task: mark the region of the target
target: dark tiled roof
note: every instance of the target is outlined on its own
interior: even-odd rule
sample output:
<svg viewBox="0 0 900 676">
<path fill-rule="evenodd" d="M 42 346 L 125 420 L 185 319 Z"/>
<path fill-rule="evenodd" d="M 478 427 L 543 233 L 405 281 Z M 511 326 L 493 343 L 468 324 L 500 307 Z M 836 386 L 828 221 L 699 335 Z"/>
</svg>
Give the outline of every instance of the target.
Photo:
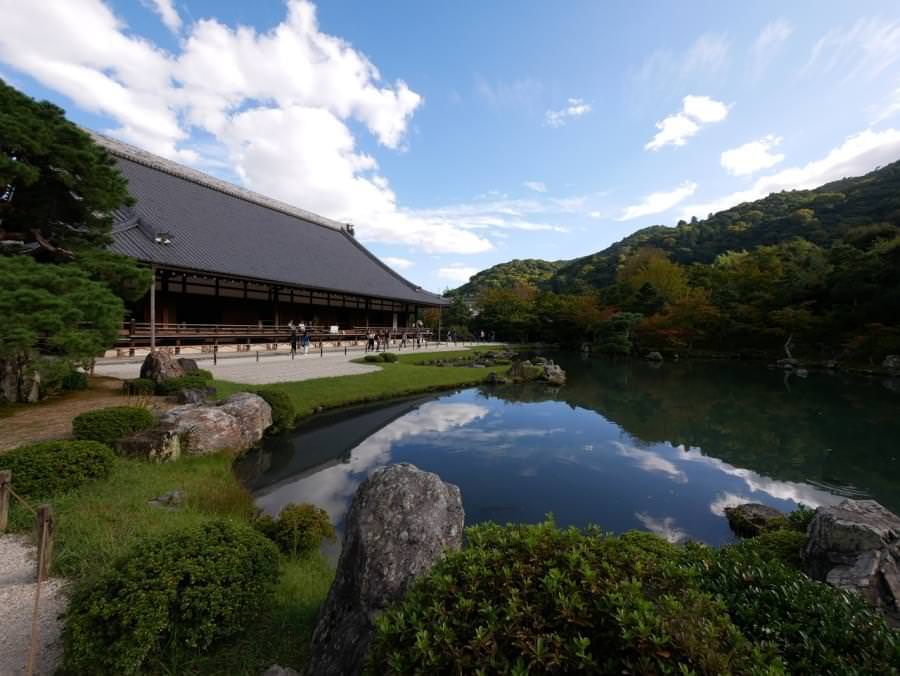
<svg viewBox="0 0 900 676">
<path fill-rule="evenodd" d="M 106 137 L 93 136 L 116 157 L 120 171 L 128 179 L 130 192 L 136 200 L 136 206 L 118 211 L 113 229 L 113 250 L 148 263 L 267 281 L 300 287 L 322 289 L 430 305 L 445 305 L 448 301 L 409 282 L 375 257 L 352 236 L 344 225 L 243 189 Z M 155 242 L 155 234 L 163 232 L 171 233 L 171 244 L 166 245 Z"/>
</svg>

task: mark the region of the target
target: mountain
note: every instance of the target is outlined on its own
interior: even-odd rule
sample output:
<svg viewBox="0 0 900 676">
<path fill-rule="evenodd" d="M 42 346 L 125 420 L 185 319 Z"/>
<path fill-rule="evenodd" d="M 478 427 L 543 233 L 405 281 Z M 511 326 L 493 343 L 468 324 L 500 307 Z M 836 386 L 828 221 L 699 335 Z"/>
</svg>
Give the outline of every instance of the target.
<svg viewBox="0 0 900 676">
<path fill-rule="evenodd" d="M 549 281 L 566 261 L 546 261 L 538 259 L 517 259 L 497 265 L 482 271 L 471 277 L 468 283 L 450 291 L 446 295 L 453 297 L 457 296 L 468 297 L 476 296 L 482 291 L 489 288 L 510 288 L 518 284 L 524 284 L 532 286 L 541 286 Z"/>
<path fill-rule="evenodd" d="M 702 220 L 682 221 L 674 227 L 655 225 L 640 230 L 599 252 L 569 261 L 548 262 L 534 259 L 504 263 L 485 270 L 472 277 L 469 283 L 451 293 L 473 295 L 487 287 L 509 287 L 520 281 L 561 293 L 576 293 L 605 287 L 614 282 L 619 265 L 630 254 L 642 247 L 654 247 L 666 252 L 672 261 L 683 264 L 712 262 L 721 254 L 731 251 L 751 250 L 764 245 L 774 245 L 797 239 L 805 240 L 826 248 L 841 240 L 857 246 L 866 241 L 894 237 L 900 224 L 900 160 L 860 177 L 841 179 L 811 190 L 784 191 L 713 214 Z"/>
</svg>

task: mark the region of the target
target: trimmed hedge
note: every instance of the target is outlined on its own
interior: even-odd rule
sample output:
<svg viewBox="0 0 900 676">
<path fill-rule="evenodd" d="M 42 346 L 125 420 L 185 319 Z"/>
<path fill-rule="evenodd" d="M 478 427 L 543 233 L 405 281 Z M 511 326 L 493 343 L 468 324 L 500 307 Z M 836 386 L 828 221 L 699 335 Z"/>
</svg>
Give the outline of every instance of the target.
<svg viewBox="0 0 900 676">
<path fill-rule="evenodd" d="M 370 363 L 374 363 L 382 361 L 379 354 L 368 354 L 364 356 L 363 360 Z"/>
<path fill-rule="evenodd" d="M 0 469 L 12 470 L 12 486 L 17 493 L 33 498 L 44 498 L 70 490 L 90 480 L 104 478 L 110 474 L 114 460 L 114 452 L 107 446 L 96 441 L 85 440 L 81 441 L 52 441 L 18 447 L 0 455 Z"/>
<path fill-rule="evenodd" d="M 98 441 L 112 447 L 116 441 L 132 433 L 152 428 L 156 423 L 156 418 L 151 411 L 142 407 L 120 406 L 86 412 L 75 417 L 73 421 L 73 433 L 76 438 Z"/>
<path fill-rule="evenodd" d="M 385 352 L 380 354 L 381 362 L 390 363 L 394 363 L 398 361 L 398 355 L 394 353 L 389 352 Z"/>
<path fill-rule="evenodd" d="M 127 380 L 123 382 L 123 388 L 126 393 L 130 395 L 154 395 L 156 388 L 156 383 L 152 379 L 142 378 L 137 378 L 135 379 Z"/>
<path fill-rule="evenodd" d="M 758 650 L 736 629 L 720 601 L 697 588 L 698 572 L 680 562 L 677 548 L 652 534 L 630 533 L 617 537 L 556 528 L 551 521 L 536 525 L 479 525 L 467 530 L 467 547 L 461 552 L 450 554 L 427 575 L 419 579 L 400 605 L 379 616 L 366 670 L 372 674 L 493 673 L 546 673 L 647 674 L 668 673 L 739 674 L 778 673 L 782 666 L 776 655 Z"/>
<path fill-rule="evenodd" d="M 64 376 L 61 381 L 60 386 L 63 391 L 73 391 L 84 390 L 88 388 L 88 375 L 82 371 L 72 370 Z"/>
<path fill-rule="evenodd" d="M 255 392 L 269 404 L 272 410 L 272 426 L 266 431 L 269 433 L 277 433 L 291 430 L 294 427 L 297 416 L 297 411 L 292 399 L 288 394 L 281 390 L 269 389 L 262 389 Z"/>
<path fill-rule="evenodd" d="M 95 580 L 75 591 L 66 614 L 64 633 L 65 650 L 64 667 L 68 674 L 139 674 L 150 660 L 177 651 L 203 652 L 215 642 L 244 630 L 257 613 L 270 603 L 278 576 L 278 552 L 274 545 L 248 526 L 218 520 L 142 540 Z"/>
<path fill-rule="evenodd" d="M 181 377 L 164 380 L 156 384 L 156 394 L 161 395 L 171 395 L 185 389 L 204 389 L 209 387 L 209 378 L 201 374 L 198 370 Z"/>
<path fill-rule="evenodd" d="M 273 519 L 267 515 L 261 517 L 256 520 L 255 525 L 262 533 L 275 542 L 284 553 L 296 557 L 302 557 L 316 550 L 324 539 L 335 540 L 336 534 L 327 511 L 310 504 L 295 504 L 291 503 L 283 507 L 277 519 Z"/>
</svg>

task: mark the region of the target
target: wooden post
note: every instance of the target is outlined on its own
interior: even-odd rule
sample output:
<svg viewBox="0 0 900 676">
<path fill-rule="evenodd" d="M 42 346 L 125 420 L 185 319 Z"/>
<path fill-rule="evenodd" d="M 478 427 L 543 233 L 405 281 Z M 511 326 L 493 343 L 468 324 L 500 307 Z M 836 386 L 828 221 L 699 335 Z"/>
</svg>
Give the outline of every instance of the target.
<svg viewBox="0 0 900 676">
<path fill-rule="evenodd" d="M 4 533 L 8 524 L 8 518 L 11 478 L 11 470 L 0 470 L 0 534 Z"/>
<path fill-rule="evenodd" d="M 156 344 L 156 268 L 151 265 L 152 281 L 150 295 L 150 311 L 151 333 L 151 352 L 155 350 Z"/>
<path fill-rule="evenodd" d="M 37 557 L 38 564 L 37 575 L 38 580 L 45 579 L 48 575 L 53 549 L 53 538 L 55 526 L 52 508 L 49 504 L 43 504 L 38 507 L 37 513 L 36 524 L 38 548 Z"/>
</svg>

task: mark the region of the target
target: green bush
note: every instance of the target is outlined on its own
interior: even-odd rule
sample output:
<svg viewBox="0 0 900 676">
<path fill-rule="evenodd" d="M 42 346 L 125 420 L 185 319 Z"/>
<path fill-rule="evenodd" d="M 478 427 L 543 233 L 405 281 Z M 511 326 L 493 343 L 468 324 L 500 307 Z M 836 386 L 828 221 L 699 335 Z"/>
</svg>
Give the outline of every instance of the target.
<svg viewBox="0 0 900 676">
<path fill-rule="evenodd" d="M 790 569 L 776 560 L 764 558 L 751 543 L 762 535 L 739 545 L 724 547 L 718 550 L 700 545 L 689 545 L 685 551 L 699 574 L 699 586 L 724 600 L 733 623 L 763 650 L 776 650 L 786 664 L 788 673 L 813 675 L 826 674 L 900 674 L 900 634 L 891 630 L 880 616 L 870 610 L 862 600 L 811 579 L 798 571 Z"/>
<path fill-rule="evenodd" d="M 187 374 L 186 375 L 199 377 L 207 381 L 215 379 L 211 371 L 204 369 L 197 369 L 192 371 Z"/>
<path fill-rule="evenodd" d="M 382 361 L 379 354 L 368 354 L 364 356 L 364 361 L 371 363 L 379 362 Z"/>
<path fill-rule="evenodd" d="M 698 588 L 699 571 L 682 563 L 678 548 L 653 535 L 633 532 L 616 538 L 591 531 L 585 536 L 573 528 L 561 530 L 548 522 L 537 525 L 481 525 L 468 529 L 466 549 L 449 555 L 414 585 L 401 604 L 379 616 L 367 666 L 371 674 L 492 673 L 571 673 L 626 674 L 689 673 L 717 674 L 782 673 L 778 656 L 757 649 L 735 628 L 721 602 Z"/>
<path fill-rule="evenodd" d="M 291 503 L 283 507 L 277 519 L 264 515 L 256 520 L 255 527 L 276 543 L 284 553 L 296 557 L 304 556 L 316 550 L 325 538 L 333 541 L 336 536 L 335 530 L 326 511 L 311 504 L 295 504 Z"/>
<path fill-rule="evenodd" d="M 213 521 L 148 538 L 140 542 L 93 581 L 75 590 L 65 617 L 64 639 L 65 647 L 64 667 L 68 674 L 137 674 L 152 659 L 177 651 L 202 652 L 217 640 L 232 636 L 243 630 L 259 611 L 270 603 L 278 574 L 278 555 L 276 547 L 251 528 L 226 521 Z"/>
<path fill-rule="evenodd" d="M 73 391 L 84 390 L 88 388 L 88 378 L 87 374 L 81 371 L 73 370 L 64 375 L 60 384 L 62 391 Z"/>
<path fill-rule="evenodd" d="M 117 440 L 136 432 L 151 428 L 156 424 L 156 419 L 152 412 L 143 407 L 117 406 L 83 413 L 75 417 L 73 421 L 73 431 L 76 438 L 98 441 L 112 447 Z"/>
<path fill-rule="evenodd" d="M 114 453 L 107 445 L 93 441 L 52 441 L 18 447 L 0 455 L 0 469 L 12 470 L 12 486 L 17 493 L 34 498 L 49 497 L 72 489 L 91 479 L 105 478 L 109 475 L 114 461 Z"/>
<path fill-rule="evenodd" d="M 293 429 L 297 416 L 297 411 L 293 401 L 287 393 L 281 390 L 269 389 L 262 389 L 255 392 L 269 404 L 272 410 L 272 425 L 266 432 L 273 433 L 277 433 L 287 431 Z"/>
<path fill-rule="evenodd" d="M 130 395 L 154 395 L 156 388 L 156 383 L 152 379 L 142 378 L 134 379 L 123 381 L 123 388 L 126 393 Z"/>
<path fill-rule="evenodd" d="M 806 542 L 806 534 L 792 529 L 783 529 L 779 530 L 766 531 L 754 537 L 742 541 L 733 547 L 756 553 L 763 562 L 776 561 L 796 570 L 802 570 L 802 550 Z"/>
<path fill-rule="evenodd" d="M 382 362 L 389 363 L 394 363 L 398 361 L 398 355 L 394 353 L 389 352 L 383 352 L 380 356 Z"/>
<path fill-rule="evenodd" d="M 805 534 L 808 528 L 815 515 L 815 510 L 803 504 L 799 504 L 797 509 L 787 515 L 788 526 L 794 530 Z"/>
<path fill-rule="evenodd" d="M 190 374 L 176 378 L 167 379 L 156 384 L 156 393 L 160 395 L 171 395 L 185 389 L 204 389 L 209 387 L 209 379 L 202 375 L 197 375 L 197 371 Z"/>
</svg>

